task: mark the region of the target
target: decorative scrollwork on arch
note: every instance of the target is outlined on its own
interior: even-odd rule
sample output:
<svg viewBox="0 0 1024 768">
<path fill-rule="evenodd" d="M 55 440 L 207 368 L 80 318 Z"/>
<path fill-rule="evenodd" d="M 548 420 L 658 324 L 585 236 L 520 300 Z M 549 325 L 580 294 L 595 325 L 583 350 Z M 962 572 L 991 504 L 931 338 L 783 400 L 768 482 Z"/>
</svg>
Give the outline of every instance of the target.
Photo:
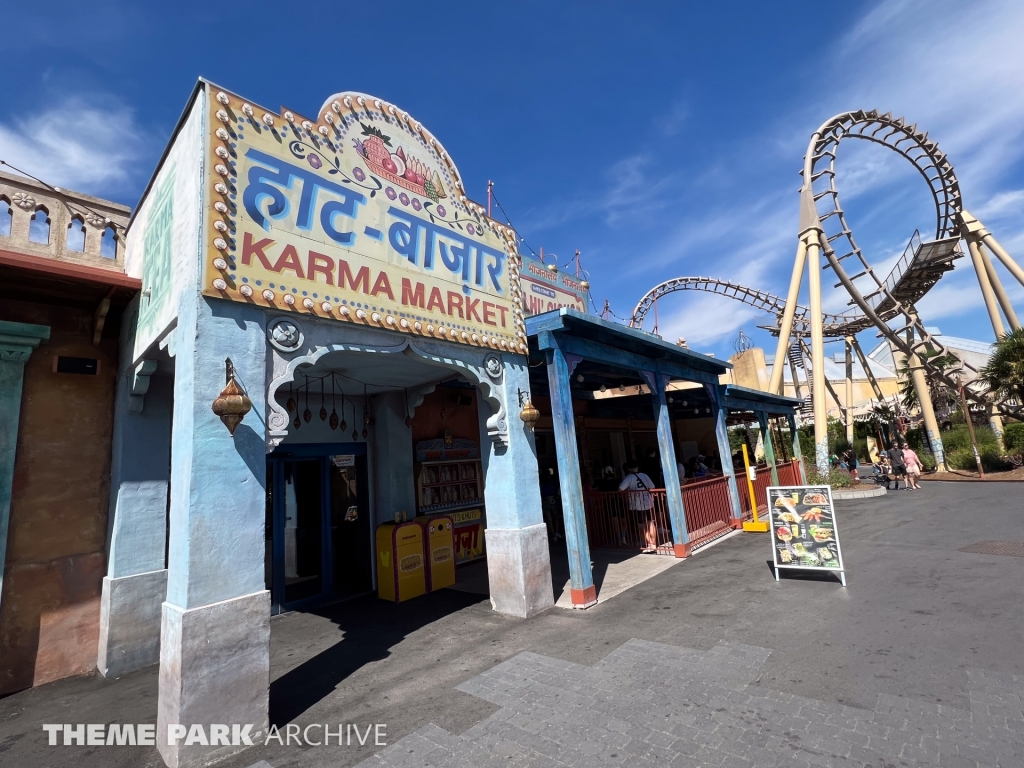
<svg viewBox="0 0 1024 768">
<path fill-rule="evenodd" d="M 285 408 L 278 403 L 276 396 L 279 389 L 292 383 L 300 366 L 313 366 L 325 356 L 340 352 L 406 355 L 419 361 L 462 376 L 477 387 L 491 412 L 486 421 L 487 433 L 492 440 L 501 445 L 507 445 L 509 440 L 507 410 L 499 383 L 490 376 L 483 355 L 477 360 L 467 360 L 465 354 L 455 356 L 451 345 L 435 342 L 398 338 L 397 343 L 369 345 L 360 343 L 340 342 L 319 346 L 306 353 L 290 359 L 282 373 L 271 381 L 266 397 L 268 430 L 267 447 L 268 452 L 279 445 L 287 435 L 291 420 Z M 436 386 L 431 384 L 414 389 L 409 404 L 410 414 Z"/>
</svg>

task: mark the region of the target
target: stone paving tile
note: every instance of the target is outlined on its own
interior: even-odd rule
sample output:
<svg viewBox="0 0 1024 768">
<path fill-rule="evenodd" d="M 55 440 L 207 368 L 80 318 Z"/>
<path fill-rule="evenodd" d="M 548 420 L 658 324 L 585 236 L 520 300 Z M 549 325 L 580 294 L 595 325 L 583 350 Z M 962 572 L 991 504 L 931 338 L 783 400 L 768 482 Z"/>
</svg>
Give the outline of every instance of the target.
<svg viewBox="0 0 1024 768">
<path fill-rule="evenodd" d="M 449 768 L 502 766 L 540 768 L 599 766 L 697 768 L 704 765 L 719 768 L 1018 768 L 1024 765 L 1024 680 L 983 670 L 968 670 L 970 711 L 881 693 L 870 711 L 753 686 L 771 650 L 723 641 L 706 651 L 631 639 L 591 667 L 524 652 L 457 687 L 502 708 L 459 736 L 432 725 L 418 730 L 360 764 L 361 768 Z"/>
</svg>

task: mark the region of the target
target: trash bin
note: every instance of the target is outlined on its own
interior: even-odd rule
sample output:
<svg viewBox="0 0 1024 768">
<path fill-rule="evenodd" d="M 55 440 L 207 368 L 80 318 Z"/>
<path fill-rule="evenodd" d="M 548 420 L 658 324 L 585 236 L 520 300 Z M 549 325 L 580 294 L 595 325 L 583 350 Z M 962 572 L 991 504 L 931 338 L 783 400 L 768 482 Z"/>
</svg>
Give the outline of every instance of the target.
<svg viewBox="0 0 1024 768">
<path fill-rule="evenodd" d="M 427 592 L 455 585 L 455 563 L 453 523 L 450 517 L 443 515 L 435 515 L 414 518 L 423 528 L 426 559 Z"/>
<path fill-rule="evenodd" d="M 378 577 L 378 596 L 382 599 L 397 602 L 401 602 L 424 594 L 426 590 L 423 537 L 423 528 L 415 522 L 405 523 L 386 523 L 379 526 L 376 532 L 376 541 Z"/>
</svg>

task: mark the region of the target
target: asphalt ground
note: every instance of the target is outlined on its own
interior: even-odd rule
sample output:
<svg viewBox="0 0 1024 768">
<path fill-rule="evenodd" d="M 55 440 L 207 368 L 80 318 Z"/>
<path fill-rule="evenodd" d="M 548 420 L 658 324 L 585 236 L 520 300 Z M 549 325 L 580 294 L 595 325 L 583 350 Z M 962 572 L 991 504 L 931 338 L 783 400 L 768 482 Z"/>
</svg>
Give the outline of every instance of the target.
<svg viewBox="0 0 1024 768">
<path fill-rule="evenodd" d="M 279 725 L 320 723 L 385 724 L 389 745 L 433 723 L 448 734 L 462 734 L 498 712 L 501 706 L 456 688 L 474 689 L 472 681 L 524 652 L 592 668 L 633 639 L 709 653 L 722 643 L 768 650 L 748 686 L 871 712 L 885 695 L 970 711 L 968 670 L 986 670 L 1004 679 L 1023 674 L 1021 585 L 1024 581 L 1024 557 L 960 552 L 961 548 L 987 540 L 1024 542 L 1024 486 L 1007 483 L 928 483 L 921 492 L 890 492 L 886 497 L 837 503 L 837 518 L 849 587 L 843 588 L 831 574 L 773 576 L 768 534 L 738 535 L 585 612 L 552 609 L 525 622 L 493 614 L 485 597 L 446 590 L 396 606 L 365 597 L 316 613 L 292 613 L 272 621 L 271 720 Z M 60 681 L 0 699 L 0 766 L 161 766 L 155 747 L 48 747 L 42 723 L 153 723 L 156 718 L 157 674 L 154 667 L 112 681 L 95 676 Z M 273 766 L 352 766 L 383 748 L 374 746 L 284 747 L 255 746 L 221 763 L 228 768 L 246 768 L 262 760 Z"/>
</svg>

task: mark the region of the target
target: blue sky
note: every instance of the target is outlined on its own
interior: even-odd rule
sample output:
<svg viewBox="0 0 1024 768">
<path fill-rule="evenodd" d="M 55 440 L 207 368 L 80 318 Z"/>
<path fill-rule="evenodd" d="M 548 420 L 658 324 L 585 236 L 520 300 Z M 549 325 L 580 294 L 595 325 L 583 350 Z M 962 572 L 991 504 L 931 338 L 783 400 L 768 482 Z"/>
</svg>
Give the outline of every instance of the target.
<svg viewBox="0 0 1024 768">
<path fill-rule="evenodd" d="M 473 196 L 484 203 L 487 179 L 525 242 L 568 261 L 579 248 L 599 307 L 606 297 L 623 318 L 650 287 L 678 275 L 713 275 L 784 295 L 796 242 L 798 172 L 809 136 L 825 120 L 842 110 L 874 107 L 904 115 L 938 141 L 955 166 L 967 206 L 1020 261 L 1024 254 L 1024 3 L 891 0 L 842 3 L 525 2 L 435 5 L 360 1 L 326 3 L 48 3 L 44 13 L 30 3 L 11 3 L 3 10 L 5 74 L 0 107 L 0 157 L 54 183 L 135 205 L 198 76 L 204 76 L 258 103 L 312 114 L 333 91 L 359 89 L 407 108 L 446 144 Z M 934 216 L 924 183 L 909 166 L 882 148 L 846 146 L 840 151 L 838 185 L 856 237 L 877 266 L 896 259 L 915 228 L 934 233 Z M 727 357 L 739 327 L 772 351 L 773 341 L 755 327 L 769 318 L 726 298 L 679 292 L 659 304 L 660 332 L 669 339 L 685 336 L 693 347 Z M 967 258 L 919 305 L 924 320 L 950 334 L 989 340 L 993 335 Z M 1024 314 L 1024 290 L 998 265 L 1018 312 Z M 826 308 L 842 310 L 846 299 L 835 290 L 826 297 Z M 866 331 L 861 343 L 873 347 L 875 334 Z"/>
</svg>

